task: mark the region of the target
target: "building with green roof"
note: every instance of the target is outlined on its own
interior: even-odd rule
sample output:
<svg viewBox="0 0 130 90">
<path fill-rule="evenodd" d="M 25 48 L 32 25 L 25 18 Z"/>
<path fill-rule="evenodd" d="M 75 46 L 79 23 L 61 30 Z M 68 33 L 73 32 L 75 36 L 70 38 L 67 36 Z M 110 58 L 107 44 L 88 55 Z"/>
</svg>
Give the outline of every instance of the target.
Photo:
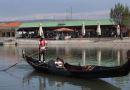
<svg viewBox="0 0 130 90">
<path fill-rule="evenodd" d="M 70 35 L 73 39 L 74 38 L 82 37 L 82 28 L 84 23 L 85 31 L 85 35 L 83 37 L 87 38 L 88 37 L 97 37 L 97 31 L 96 33 L 98 25 L 100 25 L 101 31 L 101 37 L 114 37 L 112 36 L 116 35 L 116 29 L 117 25 L 113 20 L 109 19 L 101 19 L 99 20 L 62 20 L 48 21 L 27 22 L 23 22 L 19 27 L 18 31 L 23 32 L 29 35 L 30 32 L 32 32 L 34 33 L 30 36 L 28 37 L 37 37 L 40 24 L 41 24 L 44 32 L 45 37 L 49 39 L 49 38 L 53 38 L 57 36 L 58 35 L 62 36 L 61 35 L 61 34 L 66 36 L 66 35 Z M 66 31 L 67 32 L 62 31 L 64 32 L 55 32 L 57 31 L 55 30 L 61 28 L 66 28 L 71 29 L 74 31 L 72 32 L 68 32 Z M 24 37 L 28 35 L 23 35 L 25 36 L 21 36 Z"/>
<path fill-rule="evenodd" d="M 45 27 L 56 27 L 63 26 L 61 27 L 75 26 L 81 26 L 83 23 L 84 21 L 85 26 L 94 26 L 98 25 L 98 23 L 101 25 L 116 25 L 116 24 L 113 20 L 109 19 L 102 19 L 100 20 L 70 20 L 64 21 L 66 20 L 54 21 L 50 21 L 36 22 L 25 22 L 21 24 L 20 28 L 26 28 L 35 27 L 39 27 L 39 24 L 42 24 L 44 28 Z"/>
</svg>

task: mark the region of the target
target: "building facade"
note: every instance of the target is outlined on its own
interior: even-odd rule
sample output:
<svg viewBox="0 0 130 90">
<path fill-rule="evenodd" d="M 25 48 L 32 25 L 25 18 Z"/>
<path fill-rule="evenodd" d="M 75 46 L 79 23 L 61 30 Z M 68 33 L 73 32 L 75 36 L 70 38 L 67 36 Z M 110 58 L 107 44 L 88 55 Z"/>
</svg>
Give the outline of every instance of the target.
<svg viewBox="0 0 130 90">
<path fill-rule="evenodd" d="M 15 37 L 15 32 L 17 28 L 18 30 L 18 27 L 22 24 L 19 22 L 9 22 L 5 23 L 0 23 L 0 37 Z"/>
<path fill-rule="evenodd" d="M 46 39 L 66 39 L 66 37 L 73 38 L 88 38 L 103 37 L 117 37 L 119 35 L 125 37 L 129 37 L 130 35 L 130 31 L 127 29 L 121 29 L 117 31 L 117 26 L 118 26 L 113 20 L 109 19 L 101 19 L 99 20 L 63 20 L 47 21 L 23 22 L 22 23 L 18 22 L 8 23 L 5 25 L 0 24 L 0 27 L 6 26 L 6 28 L 4 28 L 0 29 L 0 37 L 6 37 L 17 36 L 17 38 L 38 38 L 39 36 L 39 28 L 41 24 L 42 26 L 43 32 Z"/>
<path fill-rule="evenodd" d="M 18 31 L 20 35 L 20 37 L 25 38 L 34 38 L 38 36 L 38 32 L 40 24 L 42 25 L 42 27 L 45 37 L 49 39 L 56 39 L 56 37 L 59 37 L 59 39 L 66 36 L 71 36 L 71 38 L 81 38 L 79 37 L 86 38 L 93 37 L 93 38 L 98 36 L 99 31 L 101 35 L 99 36 L 104 37 L 116 37 L 117 33 L 117 25 L 113 20 L 109 19 L 101 19 L 99 20 L 71 20 L 65 21 L 67 20 L 53 21 L 36 22 L 26 22 L 21 24 L 19 29 L 18 30 Z M 74 31 L 66 31 L 68 30 L 60 31 L 55 31 L 58 29 L 63 29 L 63 28 L 67 29 L 71 29 Z M 100 30 L 99 28 L 97 33 L 97 29 L 98 27 L 100 27 Z M 84 32 L 83 30 L 84 27 Z M 124 33 L 126 33 L 125 31 Z"/>
</svg>

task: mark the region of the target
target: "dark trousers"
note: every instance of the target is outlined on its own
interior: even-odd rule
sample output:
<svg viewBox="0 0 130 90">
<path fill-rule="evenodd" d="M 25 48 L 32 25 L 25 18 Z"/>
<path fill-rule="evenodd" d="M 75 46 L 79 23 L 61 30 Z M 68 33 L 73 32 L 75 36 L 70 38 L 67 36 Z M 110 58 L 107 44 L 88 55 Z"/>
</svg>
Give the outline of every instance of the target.
<svg viewBox="0 0 130 90">
<path fill-rule="evenodd" d="M 45 50 L 40 50 L 39 59 L 41 61 L 45 61 Z"/>
</svg>

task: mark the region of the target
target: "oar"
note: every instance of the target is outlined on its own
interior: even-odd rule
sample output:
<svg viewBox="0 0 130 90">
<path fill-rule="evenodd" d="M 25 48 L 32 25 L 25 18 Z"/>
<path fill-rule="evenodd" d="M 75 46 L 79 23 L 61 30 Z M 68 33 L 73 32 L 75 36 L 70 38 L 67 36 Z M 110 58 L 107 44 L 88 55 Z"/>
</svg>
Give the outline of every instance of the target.
<svg viewBox="0 0 130 90">
<path fill-rule="evenodd" d="M 20 61 L 6 68 L 2 70 L 0 70 L 1 71 L 6 71 L 13 67 L 17 65 L 21 60 Z M 25 58 L 25 52 L 26 51 L 22 50 L 22 57 Z M 41 52 L 37 52 L 35 53 L 34 53 L 28 56 L 33 56 Z"/>
<path fill-rule="evenodd" d="M 20 61 L 6 68 L 2 70 L 0 70 L 1 71 L 6 71 L 13 67 L 17 65 L 21 60 Z M 23 49 L 22 51 L 22 57 L 24 58 L 25 57 L 25 53 Z M 38 53 L 33 53 L 35 54 L 29 55 L 32 56 L 36 54 Z"/>
<path fill-rule="evenodd" d="M 18 63 L 18 62 L 14 64 L 5 69 L 1 70 L 2 71 L 6 71 L 11 68 L 17 65 Z"/>
<path fill-rule="evenodd" d="M 15 66 L 20 62 L 18 62 L 2 70 L 0 70 L 1 71 L 6 71 Z M 21 60 L 20 59 L 20 61 L 21 61 Z"/>
</svg>

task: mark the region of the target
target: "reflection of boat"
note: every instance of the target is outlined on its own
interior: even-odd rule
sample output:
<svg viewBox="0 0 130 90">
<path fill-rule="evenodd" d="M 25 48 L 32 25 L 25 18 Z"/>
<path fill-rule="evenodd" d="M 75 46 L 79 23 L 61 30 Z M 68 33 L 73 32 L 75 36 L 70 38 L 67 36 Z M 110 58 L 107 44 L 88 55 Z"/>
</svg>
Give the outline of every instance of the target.
<svg viewBox="0 0 130 90">
<path fill-rule="evenodd" d="M 44 90 L 48 89 L 47 88 L 47 87 L 46 85 L 58 87 L 62 87 L 62 89 L 68 86 L 65 85 L 69 85 L 69 87 L 72 86 L 77 86 L 83 89 L 84 90 L 86 88 L 88 90 L 119 90 L 121 89 L 103 80 L 99 79 L 86 80 L 82 79 L 72 78 L 59 76 L 42 73 L 36 72 L 34 71 L 28 74 L 23 78 L 23 82 L 26 83 L 28 81 L 30 81 L 35 78 L 35 82 L 36 80 L 40 80 L 38 81 L 40 82 L 41 79 L 42 80 L 45 82 L 42 82 L 43 85 L 40 84 L 42 83 L 39 83 L 40 85 L 38 86 L 45 86 L 44 87 Z M 43 87 L 39 87 L 39 88 L 43 88 Z"/>
<path fill-rule="evenodd" d="M 127 52 L 128 61 L 124 64 L 120 66 L 109 67 L 103 66 L 90 65 L 82 66 L 71 65 L 67 63 L 64 64 L 64 68 L 57 68 L 55 64 L 54 60 L 51 60 L 45 63 L 41 62 L 38 62 L 40 61 L 29 56 L 25 55 L 26 60 L 35 70 L 43 72 L 47 72 L 48 73 L 61 75 L 66 76 L 72 77 L 87 78 L 100 78 L 115 77 L 123 76 L 128 75 L 128 74 L 130 70 L 130 51 Z"/>
</svg>

